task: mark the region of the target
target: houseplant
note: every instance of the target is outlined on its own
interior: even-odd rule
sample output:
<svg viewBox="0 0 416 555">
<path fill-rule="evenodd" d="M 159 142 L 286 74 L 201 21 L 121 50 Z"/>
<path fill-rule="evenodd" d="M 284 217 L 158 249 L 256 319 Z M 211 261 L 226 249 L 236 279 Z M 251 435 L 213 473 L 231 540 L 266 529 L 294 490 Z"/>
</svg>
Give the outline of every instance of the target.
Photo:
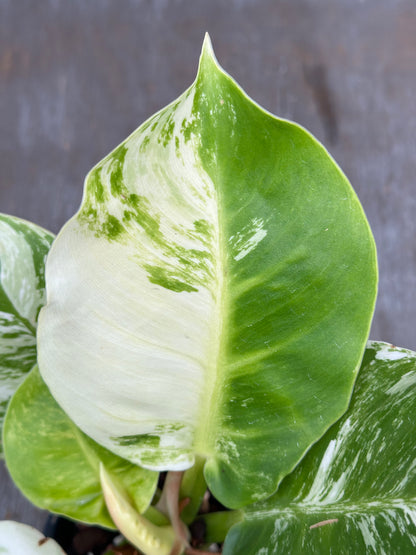
<svg viewBox="0 0 416 555">
<path fill-rule="evenodd" d="M 255 104 L 217 64 L 208 37 L 204 43 L 197 79 L 182 96 L 147 121 L 87 175 L 81 209 L 64 227 L 52 245 L 46 268 L 47 300 L 43 267 L 52 237 L 42 230 L 8 216 L 3 217 L 2 291 L 9 301 L 22 296 L 17 274 L 33 277 L 23 294 L 37 293 L 29 319 L 25 302 L 9 302 L 6 323 L 18 320 L 23 328 L 3 333 L 16 368 L 29 373 L 10 401 L 3 432 L 6 463 L 17 486 L 37 505 L 81 521 L 117 528 L 145 554 L 193 553 L 187 527 L 198 521 L 205 528 L 203 543 L 224 542 L 223 553 L 330 553 L 382 552 L 392 545 L 403 554 L 414 548 L 414 443 L 412 439 L 412 387 L 415 380 L 415 354 L 383 343 L 366 343 L 375 302 L 377 273 L 374 241 L 361 206 L 346 178 L 322 146 L 298 125 L 274 117 Z M 227 510 L 198 515 L 199 506 L 207 488 Z M 160 472 L 167 472 L 162 492 L 157 486 Z M 394 446 L 395 457 L 392 461 L 386 443 Z M 36 462 L 35 469 L 26 467 L 28 458 Z M 37 368 L 34 332 L 37 321 Z"/>
</svg>

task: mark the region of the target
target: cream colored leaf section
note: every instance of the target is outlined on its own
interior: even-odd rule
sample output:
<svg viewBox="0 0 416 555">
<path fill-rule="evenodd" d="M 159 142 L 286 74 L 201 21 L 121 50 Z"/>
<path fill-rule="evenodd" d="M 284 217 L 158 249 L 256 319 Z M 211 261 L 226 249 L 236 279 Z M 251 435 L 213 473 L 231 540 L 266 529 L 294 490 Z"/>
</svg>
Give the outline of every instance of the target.
<svg viewBox="0 0 416 555">
<path fill-rule="evenodd" d="M 50 253 L 46 271 L 48 303 L 40 315 L 38 339 L 40 372 L 57 401 L 80 428 L 97 442 L 130 461 L 152 469 L 185 469 L 194 463 L 195 443 L 205 443 L 194 436 L 206 416 L 201 414 L 201 395 L 209 395 L 214 381 L 220 323 L 221 259 L 219 252 L 218 212 L 215 187 L 197 159 L 198 137 L 192 130 L 198 123 L 198 115 L 193 113 L 194 88 L 190 88 L 181 98 L 148 121 L 94 169 L 87 178 L 83 202 L 79 213 L 61 231 Z"/>
</svg>

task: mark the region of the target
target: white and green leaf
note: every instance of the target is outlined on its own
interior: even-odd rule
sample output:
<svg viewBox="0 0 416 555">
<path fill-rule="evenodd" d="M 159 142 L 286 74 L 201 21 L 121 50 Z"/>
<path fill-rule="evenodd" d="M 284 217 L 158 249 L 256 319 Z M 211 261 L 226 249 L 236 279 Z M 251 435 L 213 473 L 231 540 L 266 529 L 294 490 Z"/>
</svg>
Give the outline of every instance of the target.
<svg viewBox="0 0 416 555">
<path fill-rule="evenodd" d="M 208 39 L 204 45 L 196 82 L 178 99 L 151 118 L 87 175 L 81 211 L 65 225 L 53 246 L 47 265 L 48 304 L 41 312 L 38 338 L 40 372 L 60 405 L 86 434 L 113 452 L 147 468 L 180 470 L 192 466 L 197 455 L 206 458 L 205 475 L 212 492 L 228 507 L 237 507 L 271 495 L 308 449 L 346 410 L 367 337 L 375 300 L 377 275 L 374 241 L 363 211 L 348 181 L 322 146 L 307 132 L 295 124 L 274 117 L 255 104 L 217 64 Z"/>
<path fill-rule="evenodd" d="M 384 343 L 370 342 L 368 346 L 348 411 L 309 452 L 292 474 L 283 481 L 277 493 L 267 501 L 246 508 L 244 521 L 231 529 L 225 543 L 223 555 L 232 555 L 236 553 L 270 555 L 302 554 L 321 555 L 333 553 L 344 555 L 363 553 L 370 555 L 390 554 L 405 555 L 416 552 L 416 353 Z"/>
<path fill-rule="evenodd" d="M 0 555 L 65 555 L 65 553 L 56 541 L 51 538 L 47 538 L 39 531 L 28 525 L 13 521 L 0 521 Z"/>
<path fill-rule="evenodd" d="M 45 261 L 53 238 L 52 234 L 33 224 L 14 217 L 0 214 L 0 438 L 4 415 L 9 399 L 36 362 L 36 329 L 38 314 L 46 299 L 45 290 Z M 2 453 L 1 438 L 0 440 L 0 457 Z"/>
<path fill-rule="evenodd" d="M 3 430 L 5 459 L 10 474 L 15 483 L 26 497 L 36 505 L 56 513 L 87 523 L 115 528 L 106 506 L 100 480 L 100 463 L 104 465 L 120 482 L 128 495 L 135 510 L 141 513 L 147 509 L 153 497 L 157 485 L 158 473 L 141 468 L 115 455 L 97 444 L 82 432 L 66 415 L 53 398 L 35 366 L 12 398 L 7 411 Z"/>
</svg>

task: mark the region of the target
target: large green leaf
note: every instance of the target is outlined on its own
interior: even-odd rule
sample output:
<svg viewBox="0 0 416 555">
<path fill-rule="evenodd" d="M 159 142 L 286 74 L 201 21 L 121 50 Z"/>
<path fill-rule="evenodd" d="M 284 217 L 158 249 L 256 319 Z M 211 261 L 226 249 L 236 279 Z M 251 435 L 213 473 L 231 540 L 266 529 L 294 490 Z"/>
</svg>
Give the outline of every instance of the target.
<svg viewBox="0 0 416 555">
<path fill-rule="evenodd" d="M 322 146 L 306 131 L 293 123 L 275 118 L 255 104 L 217 64 L 208 39 L 204 45 L 196 82 L 177 100 L 151 118 L 87 175 L 81 211 L 65 225 L 53 246 L 47 265 L 48 304 L 40 313 L 39 340 L 39 369 L 56 399 L 83 431 L 115 453 L 149 468 L 181 470 L 192 465 L 196 454 L 206 458 L 205 475 L 212 492 L 227 506 L 237 507 L 270 495 L 307 450 L 346 409 L 367 338 L 376 292 L 376 263 L 374 242 L 361 207 L 347 180 Z"/>
<path fill-rule="evenodd" d="M 225 544 L 224 555 L 233 555 L 237 553 L 266 555 L 289 554 L 340 554 L 348 555 L 365 553 L 369 555 L 391 554 L 406 555 L 416 552 L 416 353 L 383 343 L 369 342 L 351 403 L 347 412 L 310 451 L 293 473 L 283 481 L 277 493 L 267 501 L 245 509 L 245 520 L 230 531 Z"/>
<path fill-rule="evenodd" d="M 45 262 L 53 237 L 50 233 L 35 225 L 17 218 L 0 214 L 0 438 L 4 415 L 9 399 L 36 362 L 36 325 L 39 312 L 45 301 L 45 280 L 44 276 Z M 0 457 L 2 454 L 2 445 L 0 440 Z"/>
<path fill-rule="evenodd" d="M 79 430 L 56 403 L 35 367 L 12 397 L 6 415 L 4 426 L 4 449 L 7 467 L 14 481 L 28 499 L 38 506 L 81 521 L 115 528 L 106 507 L 100 481 L 100 463 L 104 464 L 109 472 L 120 482 L 139 512 L 143 512 L 151 501 L 157 484 L 158 474 L 139 467 L 115 455 L 97 444 Z"/>
<path fill-rule="evenodd" d="M 52 538 L 47 538 L 39 531 L 32 527 L 18 522 L 10 521 L 0 521 L 0 553 L 3 555 L 66 555 L 61 547 Z"/>
</svg>

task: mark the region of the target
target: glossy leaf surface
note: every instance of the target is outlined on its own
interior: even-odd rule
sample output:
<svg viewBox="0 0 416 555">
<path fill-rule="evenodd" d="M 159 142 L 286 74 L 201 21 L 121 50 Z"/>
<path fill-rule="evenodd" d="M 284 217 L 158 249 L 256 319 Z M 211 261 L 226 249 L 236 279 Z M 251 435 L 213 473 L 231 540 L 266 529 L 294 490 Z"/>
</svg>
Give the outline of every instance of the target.
<svg viewBox="0 0 416 555">
<path fill-rule="evenodd" d="M 61 547 L 52 538 L 46 538 L 41 532 L 30 526 L 18 522 L 10 521 L 0 521 L 0 553 L 3 555 L 66 555 Z"/>
<path fill-rule="evenodd" d="M 2 455 L 1 432 L 5 412 L 9 399 L 36 362 L 36 327 L 39 311 L 46 299 L 44 274 L 46 257 L 54 236 L 38 226 L 14 217 L 0 214 L 0 456 Z"/>
<path fill-rule="evenodd" d="M 277 493 L 267 501 L 245 509 L 245 521 L 231 529 L 225 544 L 224 555 L 243 553 L 248 555 L 307 554 L 324 555 L 334 553 L 345 555 L 364 553 L 368 555 L 385 554 L 407 555 L 416 551 L 416 353 L 383 343 L 370 342 L 357 381 L 351 404 L 347 412 L 310 451 L 293 473 L 283 481 Z"/>
<path fill-rule="evenodd" d="M 217 64 L 207 38 L 195 83 L 177 100 L 151 118 L 88 174 L 81 209 L 58 235 L 47 264 L 48 303 L 41 313 L 39 333 L 39 362 L 42 375 L 59 403 L 84 432 L 112 451 L 147 468 L 179 470 L 191 467 L 197 454 L 206 458 L 205 475 L 212 492 L 226 505 L 234 508 L 270 495 L 307 450 L 346 409 L 366 341 L 376 293 L 376 264 L 374 243 L 361 207 L 347 180 L 322 146 L 301 127 L 274 117 L 257 106 Z"/>
<path fill-rule="evenodd" d="M 139 512 L 145 511 L 153 496 L 157 483 L 158 473 L 140 468 L 117 456 L 100 446 L 79 430 L 56 403 L 35 367 L 17 391 L 10 402 L 4 425 L 4 448 L 7 467 L 14 481 L 28 499 L 38 506 L 60 514 L 88 523 L 97 524 L 111 528 L 115 527 L 106 508 L 100 481 L 100 463 L 104 463 L 122 484 Z"/>
</svg>

